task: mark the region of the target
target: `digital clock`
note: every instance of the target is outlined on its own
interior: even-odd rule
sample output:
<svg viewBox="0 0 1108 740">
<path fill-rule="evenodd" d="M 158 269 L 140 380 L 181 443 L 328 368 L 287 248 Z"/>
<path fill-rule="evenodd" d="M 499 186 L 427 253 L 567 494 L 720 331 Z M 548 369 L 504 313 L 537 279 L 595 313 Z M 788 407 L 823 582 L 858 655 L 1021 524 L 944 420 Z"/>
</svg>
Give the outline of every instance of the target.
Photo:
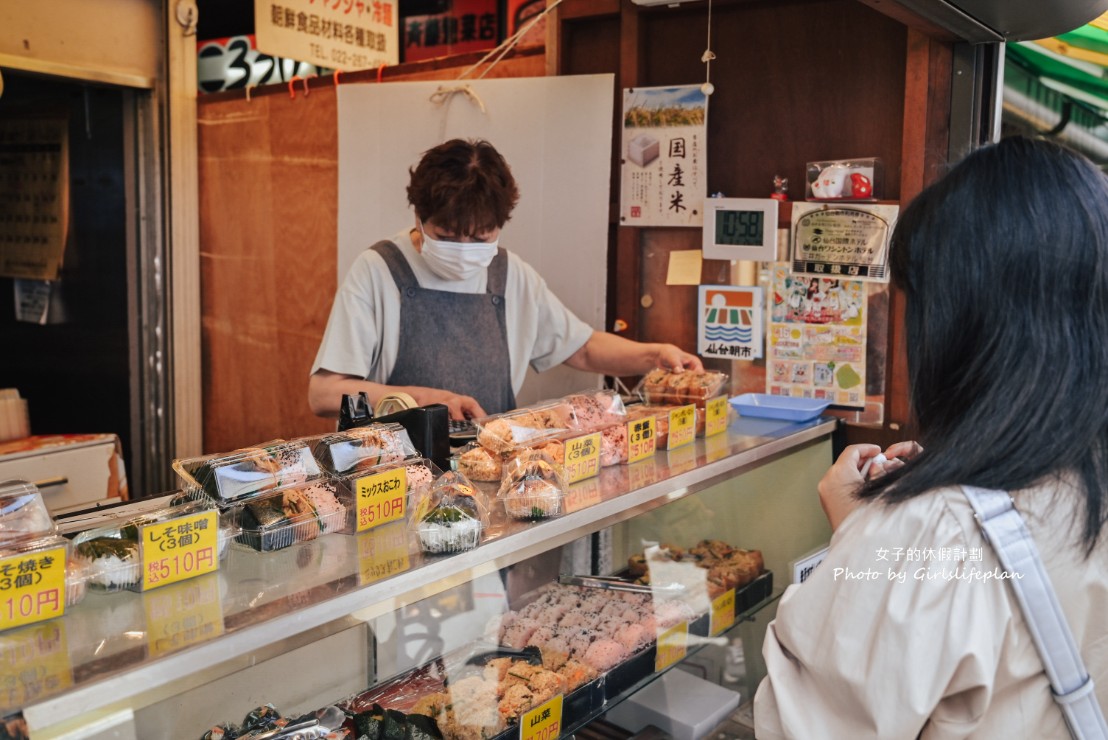
<svg viewBox="0 0 1108 740">
<path fill-rule="evenodd" d="M 703 257 L 709 259 L 772 261 L 776 259 L 778 211 L 778 201 L 770 198 L 706 198 L 704 202 Z"/>
</svg>

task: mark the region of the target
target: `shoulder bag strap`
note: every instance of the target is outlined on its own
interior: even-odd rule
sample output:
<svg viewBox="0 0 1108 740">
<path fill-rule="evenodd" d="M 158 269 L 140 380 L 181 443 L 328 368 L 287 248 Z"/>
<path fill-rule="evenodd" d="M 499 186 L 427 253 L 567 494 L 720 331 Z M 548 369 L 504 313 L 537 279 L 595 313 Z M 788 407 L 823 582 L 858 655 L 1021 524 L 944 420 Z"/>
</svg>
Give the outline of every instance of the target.
<svg viewBox="0 0 1108 740">
<path fill-rule="evenodd" d="M 1108 727 L 1096 697 L 1093 680 L 1087 672 L 1052 585 L 1029 531 L 1010 495 L 1006 492 L 963 486 L 963 490 L 975 513 L 975 518 L 1006 572 L 1019 575 L 1009 580 L 1051 684 L 1054 699 L 1062 711 L 1073 738 L 1080 740 L 1108 739 Z"/>
</svg>

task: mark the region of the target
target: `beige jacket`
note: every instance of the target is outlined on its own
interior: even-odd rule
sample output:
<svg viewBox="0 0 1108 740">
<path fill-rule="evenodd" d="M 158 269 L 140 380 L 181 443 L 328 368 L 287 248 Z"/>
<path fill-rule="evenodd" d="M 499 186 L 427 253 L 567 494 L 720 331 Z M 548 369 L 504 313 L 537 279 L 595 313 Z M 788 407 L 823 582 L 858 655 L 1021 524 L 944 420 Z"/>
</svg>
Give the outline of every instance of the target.
<svg viewBox="0 0 1108 740">
<path fill-rule="evenodd" d="M 1069 735 L 1022 616 L 997 559 L 977 528 L 970 505 L 959 489 L 945 489 L 893 505 L 870 501 L 851 513 L 834 534 L 829 554 L 803 585 L 788 587 L 762 646 L 768 674 L 757 692 L 754 709 L 757 738 L 778 738 L 928 738 L 1065 738 Z M 1084 514 L 1080 497 L 1071 491 L 1041 488 L 1020 492 L 1013 496 L 1037 544 L 1097 690 L 1101 707 L 1108 709 L 1108 532 L 1087 561 L 1077 540 Z"/>
</svg>

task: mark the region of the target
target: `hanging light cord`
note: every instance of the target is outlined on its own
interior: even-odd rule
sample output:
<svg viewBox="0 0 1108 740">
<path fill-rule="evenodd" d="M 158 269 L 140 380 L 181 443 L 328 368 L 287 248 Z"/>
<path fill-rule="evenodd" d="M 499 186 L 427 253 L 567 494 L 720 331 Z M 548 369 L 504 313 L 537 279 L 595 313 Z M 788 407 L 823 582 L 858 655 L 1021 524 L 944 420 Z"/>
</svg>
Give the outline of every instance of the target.
<svg viewBox="0 0 1108 740">
<path fill-rule="evenodd" d="M 710 65 L 712 60 L 716 58 L 715 54 L 711 49 L 711 44 L 712 4 L 712 0 L 709 0 L 708 5 L 707 42 L 706 48 L 700 59 L 706 64 L 706 78 L 705 82 L 701 87 L 702 92 L 709 97 L 714 91 L 714 87 L 710 81 Z"/>
</svg>

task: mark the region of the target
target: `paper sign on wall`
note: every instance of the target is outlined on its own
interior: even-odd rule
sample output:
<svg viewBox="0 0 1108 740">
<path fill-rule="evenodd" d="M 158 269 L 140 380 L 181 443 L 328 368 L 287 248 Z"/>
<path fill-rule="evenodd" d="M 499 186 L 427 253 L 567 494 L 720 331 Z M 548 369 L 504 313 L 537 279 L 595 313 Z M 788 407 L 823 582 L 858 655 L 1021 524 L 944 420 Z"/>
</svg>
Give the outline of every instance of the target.
<svg viewBox="0 0 1108 740">
<path fill-rule="evenodd" d="M 675 87 L 632 88 L 624 90 L 621 154 L 621 226 L 701 226 L 703 222 L 703 201 L 706 190 L 706 136 L 707 98 L 699 84 Z"/>
<path fill-rule="evenodd" d="M 254 0 L 257 49 L 269 55 L 289 58 L 329 68 L 348 71 L 397 64 L 399 60 L 398 0 L 345 0 L 333 3 L 310 0 Z"/>
<path fill-rule="evenodd" d="M 69 153 L 68 139 L 69 125 L 65 118 L 15 117 L 0 121 L 0 218 L 0 276 L 54 281 L 58 277 L 68 233 Z"/>
<path fill-rule="evenodd" d="M 732 359 L 754 359 L 763 357 L 763 301 L 761 287 L 745 287 L 701 285 L 699 289 L 698 316 L 698 354 L 704 357 L 716 357 Z"/>
</svg>

